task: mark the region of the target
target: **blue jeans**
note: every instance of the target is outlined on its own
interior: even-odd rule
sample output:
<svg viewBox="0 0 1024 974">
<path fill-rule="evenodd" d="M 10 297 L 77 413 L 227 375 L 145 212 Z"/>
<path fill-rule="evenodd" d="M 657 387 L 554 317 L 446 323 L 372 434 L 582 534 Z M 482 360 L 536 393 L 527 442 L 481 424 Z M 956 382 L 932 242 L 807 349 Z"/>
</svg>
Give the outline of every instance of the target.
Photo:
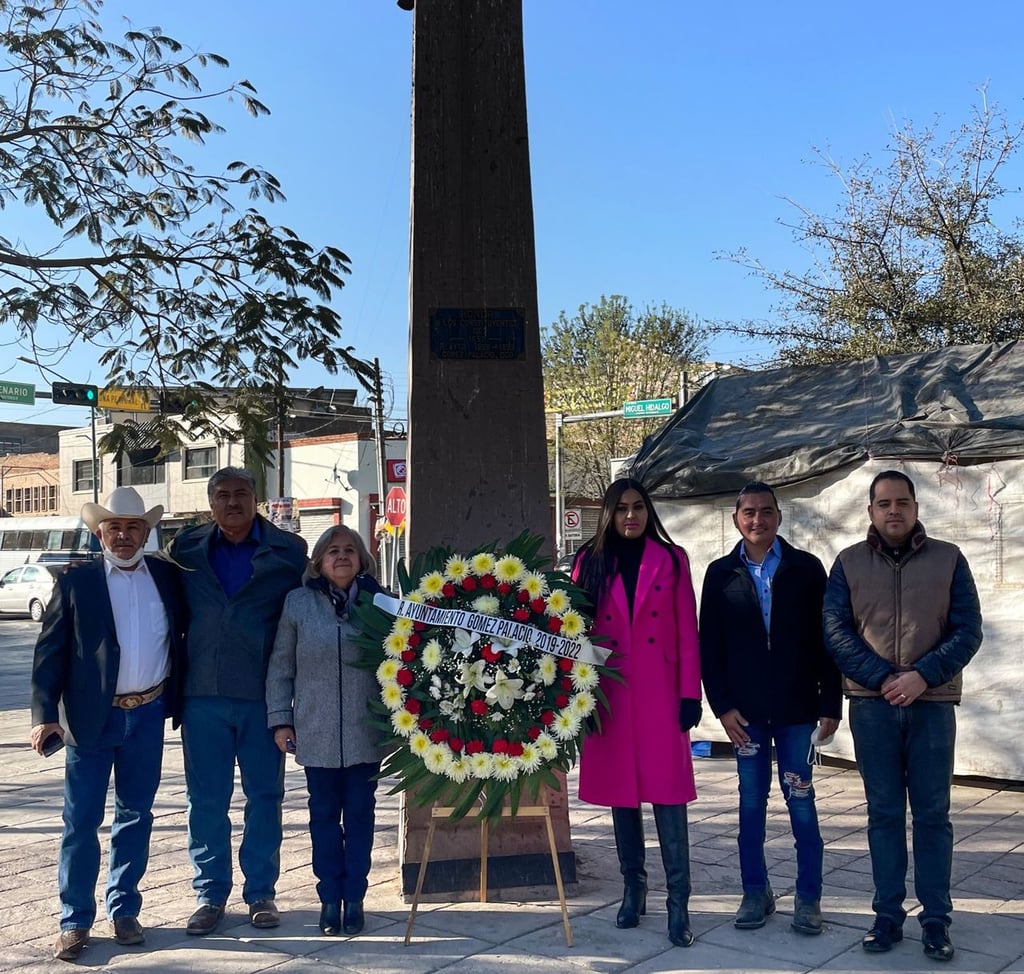
<svg viewBox="0 0 1024 974">
<path fill-rule="evenodd" d="M 751 723 L 746 728 L 751 743 L 741 748 L 734 747 L 737 763 L 740 802 L 738 843 L 743 892 L 763 892 L 770 885 L 764 854 L 767 804 L 771 778 L 772 742 L 774 738 L 779 784 L 787 806 L 797 855 L 796 893 L 803 899 L 818 900 L 822 889 L 823 843 L 819 829 L 812 782 L 812 769 L 807 760 L 810 740 L 815 724 L 783 725 Z"/>
<path fill-rule="evenodd" d="M 868 808 L 868 837 L 875 891 L 873 910 L 901 926 L 906 916 L 904 905 L 908 859 L 906 836 L 906 804 L 909 797 L 912 819 L 915 893 L 922 907 L 920 922 L 935 920 L 950 924 L 952 905 L 949 891 L 953 848 L 953 831 L 949 816 L 956 730 L 954 703 L 918 700 L 906 707 L 892 706 L 882 697 L 857 697 L 850 699 L 849 718 Z"/>
<path fill-rule="evenodd" d="M 58 876 L 61 930 L 86 929 L 92 926 L 96 915 L 95 890 L 100 868 L 100 848 L 98 832 L 103 820 L 112 769 L 114 773 L 114 812 L 110 835 L 109 868 L 106 895 L 107 918 L 138 917 L 143 901 L 138 887 L 147 867 L 153 819 L 152 807 L 160 779 L 163 748 L 165 708 L 162 697 L 128 712 L 112 706 L 97 743 L 90 748 L 69 743 L 66 750 L 63 817 L 64 826 L 58 858 Z"/>
<path fill-rule="evenodd" d="M 321 903 L 361 902 L 366 894 L 374 835 L 376 776 L 380 764 L 364 763 L 345 768 L 305 767 L 309 795 L 310 831 L 312 850 L 312 869 L 318 880 L 317 893 Z"/>
<path fill-rule="evenodd" d="M 199 904 L 224 906 L 232 890 L 231 827 L 229 812 L 234 784 L 234 768 L 237 759 L 245 801 L 243 833 L 239 853 L 239 864 L 244 878 L 243 899 L 248 905 L 274 898 L 280 869 L 281 810 L 284 788 L 284 758 L 267 726 L 266 702 L 216 697 L 185 697 L 183 712 L 182 735 L 188 802 L 188 846 L 194 872 L 193 884 Z"/>
</svg>

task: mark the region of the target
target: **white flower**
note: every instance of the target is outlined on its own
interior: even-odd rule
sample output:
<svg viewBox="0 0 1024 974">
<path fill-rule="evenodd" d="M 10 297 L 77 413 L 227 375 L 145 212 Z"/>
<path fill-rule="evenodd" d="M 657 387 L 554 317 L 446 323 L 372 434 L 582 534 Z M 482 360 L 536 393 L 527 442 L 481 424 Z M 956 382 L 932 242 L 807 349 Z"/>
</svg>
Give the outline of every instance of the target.
<svg viewBox="0 0 1024 974">
<path fill-rule="evenodd" d="M 455 782 L 460 783 L 465 782 L 470 777 L 471 771 L 470 760 L 464 755 L 459 755 L 452 758 L 452 760 L 446 765 L 444 773 Z"/>
<path fill-rule="evenodd" d="M 577 693 L 573 698 L 570 705 L 573 711 L 583 717 L 585 717 L 592 713 L 596 706 L 596 699 L 593 694 L 585 690 Z"/>
<path fill-rule="evenodd" d="M 523 752 L 519 759 L 524 772 L 528 774 L 533 772 L 539 769 L 543 763 L 543 758 L 539 746 L 534 742 L 529 742 L 523 743 Z"/>
<path fill-rule="evenodd" d="M 432 742 L 423 756 L 424 764 L 431 773 L 438 774 L 444 774 L 451 759 L 451 752 L 449 748 Z"/>
<path fill-rule="evenodd" d="M 494 575 L 498 582 L 513 583 L 517 582 L 525 573 L 526 569 L 524 564 L 520 558 L 510 555 L 504 555 L 496 561 L 494 568 Z"/>
<path fill-rule="evenodd" d="M 488 678 L 485 672 L 486 662 L 482 659 L 469 663 L 461 663 L 455 680 L 464 687 L 464 693 L 468 694 L 473 689 L 483 693 L 487 688 Z"/>
<path fill-rule="evenodd" d="M 498 597 L 491 595 L 481 595 L 472 601 L 472 608 L 479 613 L 487 615 L 498 615 L 500 608 L 500 603 Z"/>
<path fill-rule="evenodd" d="M 424 667 L 428 672 L 434 672 L 440 664 L 442 659 L 442 647 L 438 640 L 435 638 L 428 641 L 424 646 L 421 655 L 421 660 Z"/>
<path fill-rule="evenodd" d="M 521 588 L 526 590 L 532 599 L 543 596 L 547 591 L 547 583 L 546 579 L 541 573 L 529 573 L 521 580 Z"/>
<path fill-rule="evenodd" d="M 414 623 L 412 619 L 405 617 L 396 617 L 391 632 L 404 636 L 410 635 L 414 630 Z"/>
<path fill-rule="evenodd" d="M 541 658 L 538 664 L 537 669 L 533 677 L 535 681 L 543 683 L 546 687 L 553 684 L 558 674 L 558 663 L 556 658 L 550 654 L 545 654 Z"/>
<path fill-rule="evenodd" d="M 382 685 L 389 682 L 393 682 L 401 666 L 400 662 L 396 659 L 392 658 L 386 658 L 378 667 L 376 671 L 376 676 L 378 683 Z"/>
<path fill-rule="evenodd" d="M 429 736 L 421 730 L 417 730 L 409 737 L 409 748 L 412 753 L 423 758 L 432 745 Z"/>
<path fill-rule="evenodd" d="M 482 552 L 473 556 L 470 561 L 471 569 L 475 575 L 482 576 L 493 572 L 495 565 L 495 559 L 492 553 L 486 552 Z"/>
<path fill-rule="evenodd" d="M 519 776 L 520 768 L 520 764 L 519 759 L 507 754 L 493 754 L 491 777 L 498 780 L 505 781 L 513 781 Z"/>
<path fill-rule="evenodd" d="M 516 678 L 508 678 L 502 669 L 498 668 L 495 673 L 493 685 L 486 692 L 487 701 L 495 703 L 504 710 L 510 710 L 516 700 L 523 698 L 523 680 Z"/>
<path fill-rule="evenodd" d="M 577 660 L 574 664 L 572 669 L 570 675 L 574 689 L 578 691 L 583 690 L 590 690 L 597 686 L 599 679 L 599 674 L 595 666 L 589 662 Z"/>
<path fill-rule="evenodd" d="M 453 582 L 460 582 L 469 574 L 469 563 L 460 555 L 453 555 L 447 561 L 445 565 L 444 572 L 446 578 Z"/>
<path fill-rule="evenodd" d="M 407 737 L 416 730 L 418 723 L 416 716 L 411 713 L 403 707 L 392 714 L 391 723 L 393 729 L 398 736 Z"/>
<path fill-rule="evenodd" d="M 417 589 L 403 595 L 403 598 L 408 601 L 416 603 L 423 603 L 425 599 L 422 593 Z"/>
<path fill-rule="evenodd" d="M 441 572 L 435 571 L 427 574 L 420 579 L 419 589 L 426 597 L 431 599 L 439 596 L 445 583 L 445 579 Z"/>
<path fill-rule="evenodd" d="M 393 711 L 398 709 L 404 705 L 405 697 L 403 690 L 396 682 L 389 682 L 381 686 L 381 691 L 380 696 L 382 701 L 389 709 Z"/>
<path fill-rule="evenodd" d="M 491 777 L 492 769 L 492 755 L 482 751 L 468 757 L 472 776 L 478 779 L 486 779 Z"/>
<path fill-rule="evenodd" d="M 399 633 L 393 632 L 386 637 L 384 643 L 384 647 L 386 655 L 396 659 L 401 657 L 401 655 L 408 647 L 407 637 Z"/>
<path fill-rule="evenodd" d="M 472 654 L 474 645 L 479 639 L 479 634 L 460 628 L 455 628 L 453 635 L 453 642 L 452 649 L 453 653 L 457 653 L 467 658 Z"/>
<path fill-rule="evenodd" d="M 582 718 L 580 714 L 567 707 L 562 709 L 556 714 L 552 729 L 554 736 L 560 740 L 572 740 L 578 736 L 582 723 Z"/>
<path fill-rule="evenodd" d="M 558 633 L 567 638 L 575 638 L 585 633 L 586 625 L 584 618 L 575 609 L 570 609 L 562 614 L 562 627 Z"/>
<path fill-rule="evenodd" d="M 571 608 L 571 602 L 567 592 L 563 589 L 556 589 L 550 593 L 546 601 L 547 607 L 547 611 L 551 614 L 559 616 Z"/>
<path fill-rule="evenodd" d="M 534 742 L 539 750 L 543 760 L 548 761 L 554 760 L 558 754 L 558 744 L 548 732 L 542 732 Z"/>
</svg>

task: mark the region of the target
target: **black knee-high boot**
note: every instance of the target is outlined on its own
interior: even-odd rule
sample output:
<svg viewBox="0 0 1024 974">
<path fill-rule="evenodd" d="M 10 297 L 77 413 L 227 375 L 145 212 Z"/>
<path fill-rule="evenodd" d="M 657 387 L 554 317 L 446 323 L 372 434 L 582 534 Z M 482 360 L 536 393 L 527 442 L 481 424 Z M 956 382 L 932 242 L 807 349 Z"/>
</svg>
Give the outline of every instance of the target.
<svg viewBox="0 0 1024 974">
<path fill-rule="evenodd" d="M 617 852 L 624 883 L 623 901 L 616 917 L 616 926 L 620 928 L 637 927 L 640 916 L 646 913 L 647 877 L 645 866 L 645 846 L 642 813 L 640 808 L 612 807 L 612 818 Z"/>
<path fill-rule="evenodd" d="M 662 805 L 654 804 L 654 813 L 666 877 L 667 891 L 668 935 L 671 942 L 677 946 L 688 947 L 695 941 L 689 924 L 688 903 L 691 890 L 687 813 L 686 804 Z"/>
</svg>

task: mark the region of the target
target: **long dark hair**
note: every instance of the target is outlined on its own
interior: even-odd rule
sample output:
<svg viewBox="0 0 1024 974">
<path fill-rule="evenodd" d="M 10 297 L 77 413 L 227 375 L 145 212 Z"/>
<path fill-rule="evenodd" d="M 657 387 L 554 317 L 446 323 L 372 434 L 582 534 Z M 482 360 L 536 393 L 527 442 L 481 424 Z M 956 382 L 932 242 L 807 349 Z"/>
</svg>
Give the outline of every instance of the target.
<svg viewBox="0 0 1024 974">
<path fill-rule="evenodd" d="M 582 546 L 576 560 L 577 570 L 577 583 L 588 595 L 595 604 L 607 589 L 617 571 L 616 543 L 618 538 L 614 523 L 615 511 L 625 492 L 631 489 L 639 494 L 647 510 L 647 520 L 643 536 L 660 544 L 671 553 L 676 572 L 679 566 L 674 543 L 659 518 L 646 488 L 638 481 L 628 477 L 616 480 L 607 489 L 604 496 L 596 535 Z"/>
</svg>

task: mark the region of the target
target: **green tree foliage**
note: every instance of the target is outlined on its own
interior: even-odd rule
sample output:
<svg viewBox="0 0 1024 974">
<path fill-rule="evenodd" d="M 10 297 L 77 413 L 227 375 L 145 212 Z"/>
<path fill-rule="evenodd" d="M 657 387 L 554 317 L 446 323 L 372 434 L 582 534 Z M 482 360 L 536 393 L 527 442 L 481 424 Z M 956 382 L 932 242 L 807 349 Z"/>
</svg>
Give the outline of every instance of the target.
<svg viewBox="0 0 1024 974">
<path fill-rule="evenodd" d="M 316 360 L 331 374 L 344 367 L 369 381 L 369 370 L 340 344 L 341 319 L 327 304 L 349 270 L 349 258 L 336 247 L 316 248 L 290 229 L 270 223 L 256 206 L 284 200 L 276 177 L 258 166 L 234 160 L 222 172 L 204 173 L 193 160 L 207 138 L 224 131 L 207 113 L 210 105 L 237 100 L 252 117 L 269 114 L 247 80 L 203 91 L 199 75 L 229 65 L 221 55 L 190 51 L 159 28 L 127 29 L 119 41 L 105 39 L 98 18 L 103 0 L 44 0 L 35 4 L 0 1 L 0 210 L 18 209 L 32 229 L 28 240 L 0 236 L 0 324 L 32 359 L 54 367 L 74 345 L 91 345 L 110 384 L 130 389 L 187 389 L 187 424 L 196 434 L 223 434 L 216 410 L 238 412 L 245 436 L 266 435 L 267 416 L 280 413 L 283 381 L 299 360 Z M 171 444 L 185 431 L 163 419 L 151 431 L 155 438 Z"/>
<path fill-rule="evenodd" d="M 730 258 L 749 268 L 780 294 L 779 321 L 768 325 L 749 322 L 723 329 L 774 341 L 789 363 L 820 363 L 893 353 L 912 352 L 950 345 L 1002 341 L 1019 337 L 1024 319 L 1024 242 L 1015 210 L 1003 205 L 1005 166 L 1020 149 L 1024 127 L 987 102 L 984 91 L 972 118 L 951 134 L 941 132 L 938 121 L 920 131 L 909 122 L 894 133 L 886 166 L 876 169 L 867 158 L 846 171 L 823 152 L 819 160 L 839 181 L 845 195 L 833 215 L 823 217 L 790 200 L 799 217 L 791 226 L 794 238 L 813 256 L 810 270 L 774 270 L 742 250 Z"/>
<path fill-rule="evenodd" d="M 571 416 L 622 409 L 623 402 L 679 395 L 681 372 L 694 368 L 707 356 L 704 328 L 687 313 L 664 305 L 636 311 L 625 296 L 601 297 L 597 305 L 583 304 L 571 319 L 562 311 L 557 322 L 543 331 L 542 348 L 546 408 Z M 610 418 L 564 424 L 562 440 L 564 452 L 563 475 L 567 494 L 600 498 L 608 484 L 611 458 L 629 456 L 662 421 Z"/>
</svg>

